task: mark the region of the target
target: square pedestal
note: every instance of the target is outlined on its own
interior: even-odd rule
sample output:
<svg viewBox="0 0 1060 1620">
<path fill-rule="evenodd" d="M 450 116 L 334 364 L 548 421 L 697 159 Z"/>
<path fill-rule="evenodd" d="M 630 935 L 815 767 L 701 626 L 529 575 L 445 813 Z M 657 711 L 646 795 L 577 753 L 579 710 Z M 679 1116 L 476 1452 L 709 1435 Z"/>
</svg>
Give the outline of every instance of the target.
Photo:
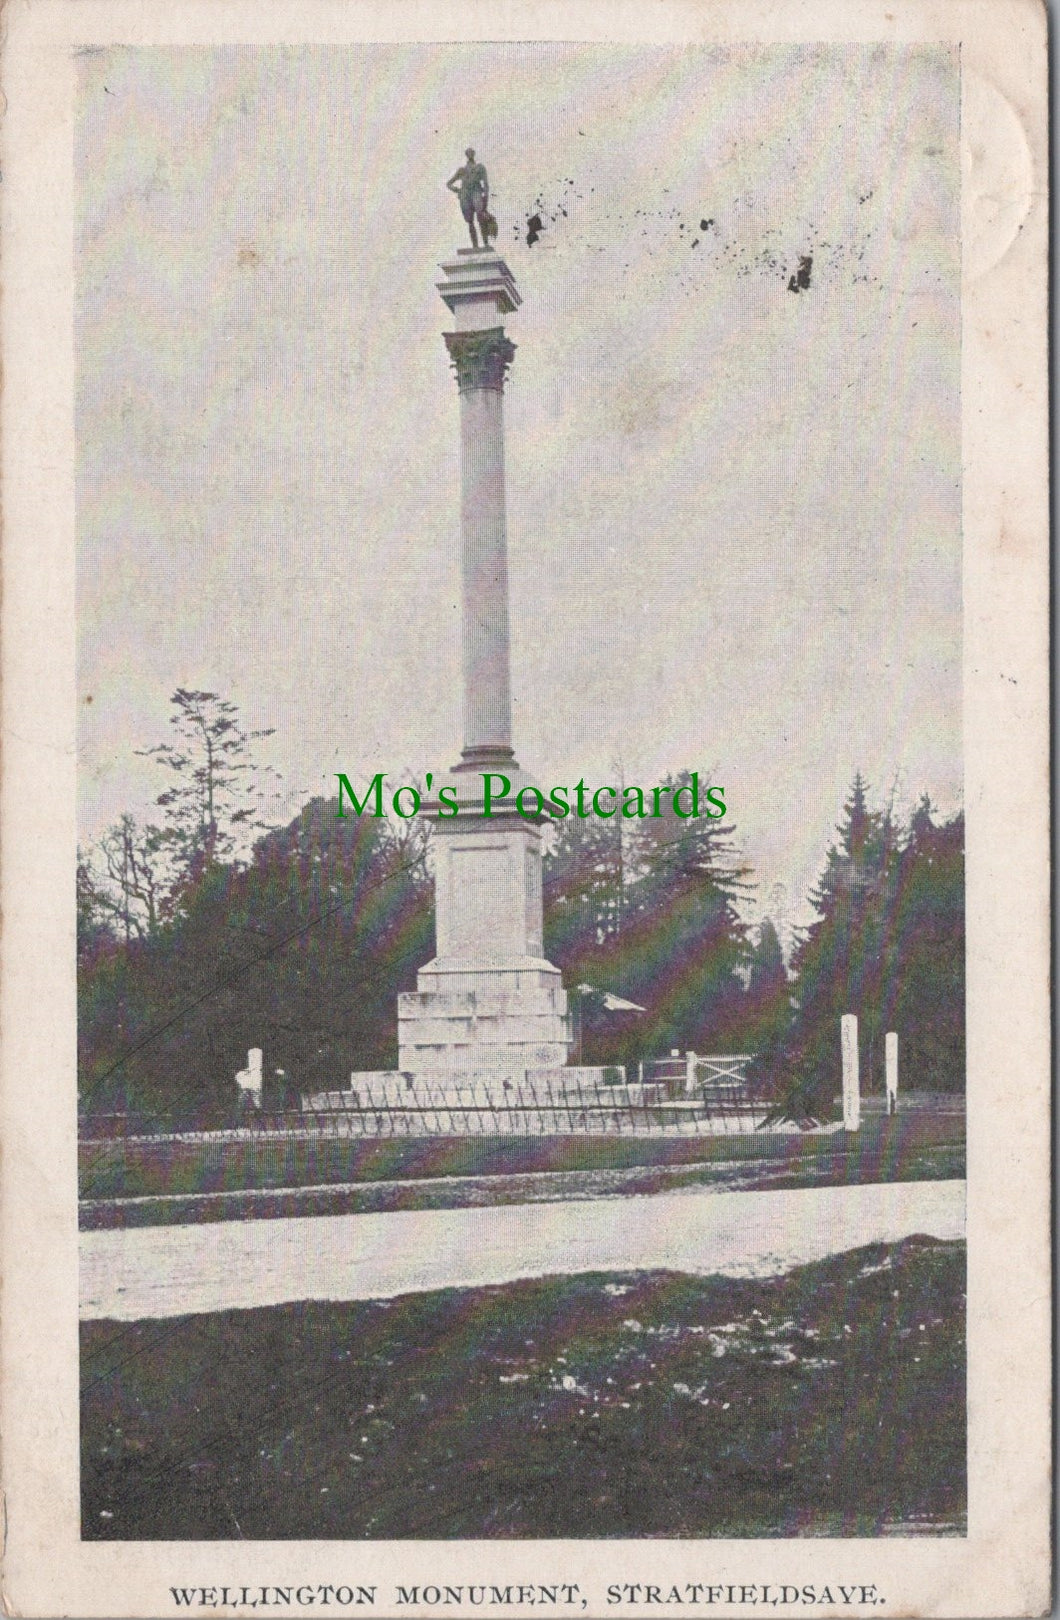
<svg viewBox="0 0 1060 1620">
<path fill-rule="evenodd" d="M 417 991 L 398 997 L 399 1069 L 412 1073 L 520 1073 L 531 1068 L 562 1067 L 571 1047 L 567 1003 L 559 971 L 542 957 L 541 842 L 539 828 L 514 816 L 487 818 L 471 814 L 436 821 L 434 839 L 436 866 L 436 926 L 438 955 L 418 973 Z"/>
</svg>

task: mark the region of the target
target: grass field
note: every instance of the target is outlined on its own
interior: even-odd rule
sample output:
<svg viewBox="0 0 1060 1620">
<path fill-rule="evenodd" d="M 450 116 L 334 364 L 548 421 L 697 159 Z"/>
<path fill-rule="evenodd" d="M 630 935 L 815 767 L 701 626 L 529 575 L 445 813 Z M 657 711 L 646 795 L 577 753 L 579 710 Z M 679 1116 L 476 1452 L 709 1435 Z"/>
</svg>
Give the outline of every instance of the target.
<svg viewBox="0 0 1060 1620">
<path fill-rule="evenodd" d="M 964 1174 L 964 1115 L 918 1110 L 891 1119 L 869 1114 L 856 1136 L 760 1133 L 710 1138 L 591 1137 L 390 1139 L 362 1141 L 283 1139 L 88 1143 L 79 1150 L 83 1227 L 446 1206 L 478 1202 L 524 1202 L 530 1199 L 652 1192 L 695 1184 L 741 1187 L 832 1185 L 870 1181 L 961 1178 Z"/>
<path fill-rule="evenodd" d="M 765 1281 L 655 1273 L 552 1278 L 485 1289 L 449 1290 L 360 1305 L 315 1303 L 130 1324 L 95 1322 L 82 1327 L 82 1536 L 91 1539 L 204 1539 L 871 1535 L 892 1532 L 961 1533 L 965 1508 L 964 1246 L 915 1237 L 897 1245 L 865 1248 Z"/>
</svg>

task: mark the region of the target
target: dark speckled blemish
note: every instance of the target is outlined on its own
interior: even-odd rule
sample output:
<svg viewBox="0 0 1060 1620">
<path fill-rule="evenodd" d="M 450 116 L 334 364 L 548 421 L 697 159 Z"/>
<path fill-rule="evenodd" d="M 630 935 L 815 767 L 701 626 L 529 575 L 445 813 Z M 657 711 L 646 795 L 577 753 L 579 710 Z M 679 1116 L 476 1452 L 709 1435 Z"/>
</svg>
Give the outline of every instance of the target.
<svg viewBox="0 0 1060 1620">
<path fill-rule="evenodd" d="M 615 209 L 600 217 L 594 210 L 594 187 L 567 177 L 550 179 L 519 212 L 511 229 L 515 240 L 531 248 L 547 232 L 552 248 L 578 248 L 596 254 L 607 252 L 607 243 L 629 245 L 635 238 L 646 273 L 677 274 L 678 289 L 686 298 L 699 295 L 705 274 L 721 270 L 738 279 L 763 276 L 795 294 L 846 279 L 852 284 L 880 284 L 870 270 L 873 229 L 856 229 L 849 239 L 824 240 L 813 219 L 795 220 L 787 227 L 755 228 L 755 197 L 742 193 L 729 200 L 715 199 L 718 215 L 687 212 L 662 188 L 654 204 Z M 674 247 L 696 253 L 685 271 L 664 267 Z M 785 249 L 784 238 L 790 232 L 802 241 L 803 251 L 797 254 Z M 874 197 L 874 188 L 864 187 L 853 194 L 862 206 Z M 617 298 L 640 296 L 640 292 L 617 290 Z"/>
<path fill-rule="evenodd" d="M 788 290 L 794 293 L 809 289 L 811 281 L 811 275 L 813 259 L 811 255 L 800 256 L 797 269 L 788 281 Z"/>
</svg>

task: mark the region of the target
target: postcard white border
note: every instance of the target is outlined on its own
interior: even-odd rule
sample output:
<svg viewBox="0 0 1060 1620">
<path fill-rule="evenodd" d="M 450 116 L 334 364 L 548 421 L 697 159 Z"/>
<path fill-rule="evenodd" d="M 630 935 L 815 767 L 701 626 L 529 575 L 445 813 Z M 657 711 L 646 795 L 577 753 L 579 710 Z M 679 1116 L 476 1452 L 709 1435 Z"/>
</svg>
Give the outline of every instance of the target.
<svg viewBox="0 0 1060 1620">
<path fill-rule="evenodd" d="M 1042 1614 L 1049 1605 L 1050 1440 L 1048 735 L 1047 186 L 1046 19 L 1038 0 L 717 0 L 517 0 L 311 0 L 303 5 L 266 0 L 10 0 L 3 13 L 3 501 L 2 1052 L 3 1166 L 2 1464 L 6 1525 L 3 1588 L 9 1614 L 137 1617 L 170 1613 L 168 1586 L 332 1581 L 378 1584 L 377 1614 L 390 1614 L 393 1583 L 573 1580 L 595 1595 L 585 1613 L 659 1614 L 658 1607 L 607 1609 L 600 1598 L 611 1581 L 875 1585 L 890 1617 Z M 963 1539 L 369 1543 L 80 1543 L 78 1526 L 74 921 L 75 794 L 72 179 L 73 49 L 90 45 L 552 39 L 620 42 L 959 41 L 963 70 L 966 232 L 962 354 L 965 572 L 965 737 L 969 928 L 969 1528 Z M 977 142 L 1004 143 L 1005 192 L 997 211 L 975 195 Z M 969 87 L 982 86 L 1001 119 L 986 118 Z M 748 1614 L 723 1603 L 667 1613 Z M 830 1615 L 881 1612 L 858 1604 L 819 1611 Z"/>
</svg>

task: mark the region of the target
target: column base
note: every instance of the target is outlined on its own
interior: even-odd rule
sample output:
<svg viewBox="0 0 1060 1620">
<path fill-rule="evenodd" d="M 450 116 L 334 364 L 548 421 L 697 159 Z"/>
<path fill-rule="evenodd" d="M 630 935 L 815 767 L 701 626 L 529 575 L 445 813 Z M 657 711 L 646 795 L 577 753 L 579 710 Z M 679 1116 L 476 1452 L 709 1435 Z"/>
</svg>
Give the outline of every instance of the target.
<svg viewBox="0 0 1060 1620">
<path fill-rule="evenodd" d="M 518 1074 L 530 1069 L 562 1068 L 567 1062 L 571 1039 L 566 996 L 559 971 L 542 958 L 527 957 L 488 961 L 449 957 L 436 959 L 419 971 L 416 992 L 398 996 L 399 1070 L 414 1074 Z"/>
</svg>

